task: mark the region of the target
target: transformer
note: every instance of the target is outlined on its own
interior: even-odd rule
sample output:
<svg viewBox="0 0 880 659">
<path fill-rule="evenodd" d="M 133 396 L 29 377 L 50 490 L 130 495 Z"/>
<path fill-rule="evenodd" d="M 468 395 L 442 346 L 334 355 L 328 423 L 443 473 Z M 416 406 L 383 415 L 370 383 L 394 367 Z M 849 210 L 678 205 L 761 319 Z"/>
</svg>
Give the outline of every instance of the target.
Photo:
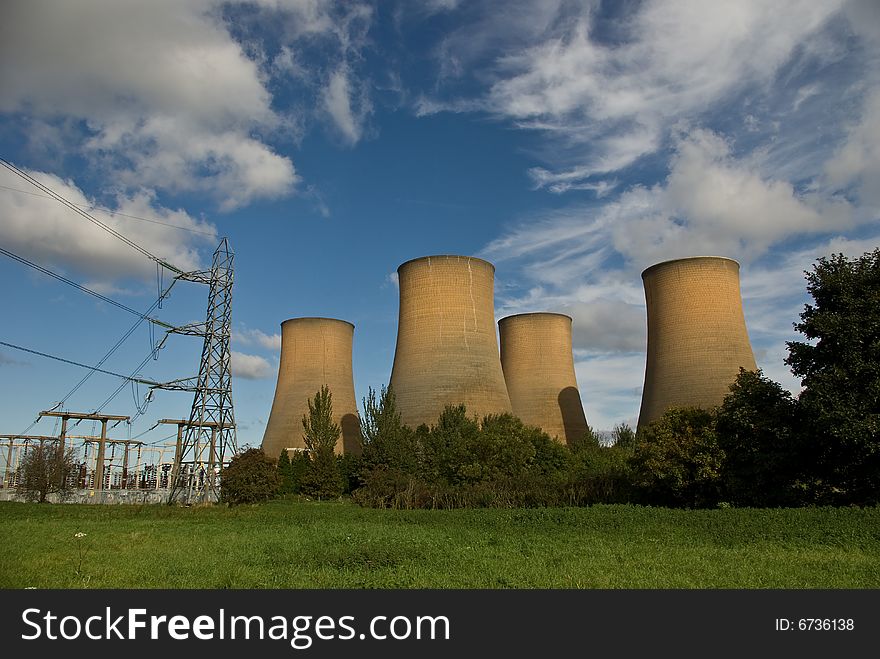
<svg viewBox="0 0 880 659">
<path fill-rule="evenodd" d="M 400 301 L 397 341 L 390 383 L 395 394 L 402 422 L 414 428 L 422 424 L 431 425 L 436 423 L 445 406 L 464 404 L 469 415 L 481 418 L 486 415 L 512 412 L 499 357 L 494 316 L 494 265 L 479 258 L 453 255 L 424 256 L 404 263 L 398 269 Z"/>
<path fill-rule="evenodd" d="M 283 449 L 305 449 L 302 418 L 309 413 L 308 404 L 323 385 L 327 385 L 332 395 L 333 421 L 340 426 L 341 434 L 335 449 L 337 453 L 360 452 L 360 433 L 352 370 L 352 352 L 354 325 L 345 321 L 326 318 L 295 318 L 284 321 L 281 325 L 282 343 L 278 377 L 274 399 L 262 442 L 263 451 L 271 458 L 278 458 Z"/>
<path fill-rule="evenodd" d="M 501 363 L 513 413 L 528 425 L 536 426 L 561 443 L 571 443 L 583 437 L 587 429 L 587 423 L 576 381 L 572 349 L 572 318 L 562 314 L 541 312 L 508 316 L 499 321 Z"/>
<path fill-rule="evenodd" d="M 639 423 L 639 429 L 660 417 L 671 407 L 697 407 L 708 409 L 721 404 L 741 367 L 747 370 L 756 370 L 756 364 L 750 344 L 743 313 L 739 280 L 739 263 L 726 257 L 699 256 L 668 261 L 653 265 L 642 273 L 647 305 L 647 360 Z"/>
</svg>

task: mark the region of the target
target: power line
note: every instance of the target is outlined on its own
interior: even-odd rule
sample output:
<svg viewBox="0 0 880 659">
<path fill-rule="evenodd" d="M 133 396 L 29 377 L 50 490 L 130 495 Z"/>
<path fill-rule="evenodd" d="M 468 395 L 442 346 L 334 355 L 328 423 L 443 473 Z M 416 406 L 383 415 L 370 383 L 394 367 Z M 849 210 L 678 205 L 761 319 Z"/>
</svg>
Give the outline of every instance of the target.
<svg viewBox="0 0 880 659">
<path fill-rule="evenodd" d="M 158 427 L 160 425 L 157 421 L 154 425 L 133 437 L 132 440 L 136 440 Z"/>
<path fill-rule="evenodd" d="M 185 274 L 182 270 L 159 258 L 122 234 L 69 201 L 5 159 L 0 158 L 0 164 L 44 192 L 81 216 L 125 243 L 146 257 L 164 267 L 180 275 Z"/>
<path fill-rule="evenodd" d="M 206 231 L 177 225 L 149 218 L 125 213 L 98 205 L 82 206 L 72 204 L 78 208 L 85 211 L 96 210 L 114 216 L 119 216 L 169 227 L 180 230 L 204 235 L 214 237 L 217 232 Z M 49 195 L 24 190 L 4 185 L 0 185 L 0 189 L 3 189 L 31 196 L 48 199 L 55 199 Z"/>
<path fill-rule="evenodd" d="M 151 351 L 143 361 L 131 372 L 126 381 L 122 382 L 116 390 L 103 402 L 95 409 L 94 413 L 99 413 L 105 407 L 131 382 L 137 382 L 135 376 L 150 360 L 154 354 L 154 350 L 151 349 Z M 141 415 L 140 409 L 137 409 L 138 414 L 133 417 L 133 419 Z"/>
<path fill-rule="evenodd" d="M 132 308 L 73 281 L 59 274 L 49 270 L 4 248 L 0 247 L 0 253 L 7 256 L 12 259 L 30 267 L 48 276 L 52 277 L 99 299 L 144 319 L 167 328 L 171 328 L 172 326 L 153 318 L 151 318 Z"/>
<path fill-rule="evenodd" d="M 141 318 L 133 324 L 100 360 L 95 366 L 96 368 L 101 366 L 134 332 L 148 315 L 159 306 L 162 300 L 170 294 L 170 292 L 177 280 L 175 279 L 151 306 L 142 314 L 138 314 Z M 63 406 L 64 402 L 74 394 L 97 371 L 91 370 L 63 397 L 56 407 Z M 151 342 L 151 353 L 156 351 Z"/>
<path fill-rule="evenodd" d="M 117 373 L 94 367 L 70 360 L 13 344 L 2 341 L 0 341 L 0 345 L 26 352 L 51 359 L 76 366 L 127 380 L 141 383 L 152 386 L 161 386 L 160 383 L 150 380 L 138 378 L 122 375 Z"/>
</svg>

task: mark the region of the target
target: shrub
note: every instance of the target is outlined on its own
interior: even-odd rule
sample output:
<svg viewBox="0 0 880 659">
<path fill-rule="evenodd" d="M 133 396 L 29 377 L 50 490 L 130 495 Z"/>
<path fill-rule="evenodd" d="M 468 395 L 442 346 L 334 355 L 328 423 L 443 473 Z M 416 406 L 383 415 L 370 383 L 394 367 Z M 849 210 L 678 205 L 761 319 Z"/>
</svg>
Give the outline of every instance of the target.
<svg viewBox="0 0 880 659">
<path fill-rule="evenodd" d="M 347 495 L 352 493 L 361 483 L 361 474 L 363 469 L 362 462 L 362 456 L 351 453 L 347 453 L 336 456 L 337 466 L 343 484 L 342 493 Z"/>
<path fill-rule="evenodd" d="M 471 448 L 477 444 L 480 427 L 476 420 L 468 417 L 464 405 L 447 406 L 441 414 L 436 425 L 428 429 L 421 427 L 416 432 L 422 451 L 421 475 L 427 483 L 456 485 L 479 479 L 482 467 L 471 453 Z"/>
<path fill-rule="evenodd" d="M 646 504 L 694 507 L 714 507 L 720 499 L 721 473 L 724 454 L 718 444 L 712 412 L 697 408 L 672 408 L 641 432 L 634 452 L 629 461 L 633 471 L 633 481 L 640 491 Z"/>
<path fill-rule="evenodd" d="M 275 462 L 271 459 L 259 448 L 252 448 L 234 456 L 227 467 L 221 471 L 220 501 L 231 505 L 263 502 L 276 497 L 281 489 L 281 482 Z"/>
<path fill-rule="evenodd" d="M 623 502 L 627 501 L 631 493 L 631 472 L 629 461 L 633 451 L 617 445 L 605 446 L 597 442 L 590 443 L 585 442 L 580 446 L 580 450 L 572 455 L 571 466 L 566 487 L 569 503 L 575 505 Z"/>
<path fill-rule="evenodd" d="M 27 449 L 18 468 L 16 494 L 28 501 L 43 503 L 48 500 L 49 495 L 55 494 L 62 501 L 71 495 L 73 488 L 68 478 L 77 469 L 71 448 L 62 452 L 60 445 L 54 443 L 46 444 L 42 442 Z"/>
<path fill-rule="evenodd" d="M 568 446 L 572 452 L 576 454 L 584 450 L 589 450 L 599 446 L 601 443 L 598 436 L 589 425 L 588 425 L 584 434 L 569 442 Z"/>
</svg>

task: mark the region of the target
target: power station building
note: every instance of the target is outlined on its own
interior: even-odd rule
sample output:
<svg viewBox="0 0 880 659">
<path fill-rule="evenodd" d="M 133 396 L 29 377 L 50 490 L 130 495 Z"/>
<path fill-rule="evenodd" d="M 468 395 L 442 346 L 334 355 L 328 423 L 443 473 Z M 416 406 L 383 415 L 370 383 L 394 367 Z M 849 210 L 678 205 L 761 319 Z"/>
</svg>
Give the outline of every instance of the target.
<svg viewBox="0 0 880 659">
<path fill-rule="evenodd" d="M 402 422 L 412 427 L 435 424 L 446 405 L 465 404 L 469 415 L 482 416 L 512 411 L 500 361 L 494 315 L 494 265 L 479 258 L 451 255 L 421 257 L 404 263 L 398 269 L 400 302 L 397 341 L 390 383 L 394 391 Z"/>
<path fill-rule="evenodd" d="M 340 426 L 341 435 L 336 447 L 336 453 L 360 451 L 359 425 L 352 370 L 352 353 L 354 325 L 345 321 L 326 318 L 294 318 L 282 322 L 282 343 L 278 377 L 274 399 L 262 443 L 263 450 L 269 457 L 276 458 L 287 448 L 305 449 L 302 419 L 308 412 L 308 401 L 313 399 L 322 386 L 327 385 L 332 395 L 333 421 Z"/>
<path fill-rule="evenodd" d="M 505 317 L 499 321 L 501 363 L 513 412 L 526 424 L 536 426 L 562 443 L 570 443 L 582 437 L 587 429 L 587 423 L 576 381 L 572 349 L 572 319 L 568 316 L 556 313 L 527 313 Z"/>
<path fill-rule="evenodd" d="M 739 280 L 739 264 L 732 259 L 721 257 L 691 257 L 659 263 L 648 268 L 642 273 L 647 307 L 647 359 L 644 386 L 638 426 L 643 427 L 657 419 L 670 407 L 694 407 L 709 408 L 719 405 L 727 394 L 741 367 L 751 371 L 756 368 L 743 313 Z"/>
</svg>

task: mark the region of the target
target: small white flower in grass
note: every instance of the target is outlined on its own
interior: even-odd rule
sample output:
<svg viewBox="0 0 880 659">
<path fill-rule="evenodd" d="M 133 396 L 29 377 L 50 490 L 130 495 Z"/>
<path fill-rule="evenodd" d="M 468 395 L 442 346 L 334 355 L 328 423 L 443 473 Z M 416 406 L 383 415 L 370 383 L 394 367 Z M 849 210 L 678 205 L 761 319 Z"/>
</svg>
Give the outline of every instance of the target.
<svg viewBox="0 0 880 659">
<path fill-rule="evenodd" d="M 82 532 L 77 532 L 74 537 L 79 538 L 81 538 L 86 537 L 87 534 Z"/>
</svg>

